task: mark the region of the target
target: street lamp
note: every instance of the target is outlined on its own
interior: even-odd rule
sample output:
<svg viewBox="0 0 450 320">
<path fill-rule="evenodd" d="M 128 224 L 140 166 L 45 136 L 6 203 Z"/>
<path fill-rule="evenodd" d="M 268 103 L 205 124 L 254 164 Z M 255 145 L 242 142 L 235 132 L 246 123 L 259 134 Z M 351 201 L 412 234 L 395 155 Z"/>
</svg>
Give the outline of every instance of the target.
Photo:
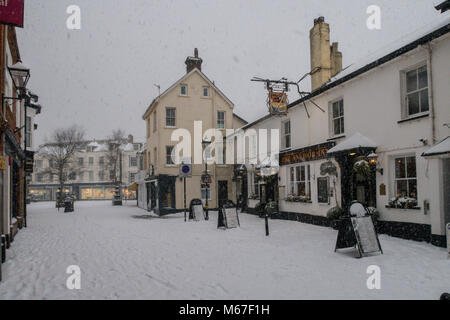
<svg viewBox="0 0 450 320">
<path fill-rule="evenodd" d="M 23 62 L 19 60 L 17 63 L 12 66 L 8 67 L 8 70 L 13 82 L 14 86 L 18 91 L 22 91 L 26 89 L 26 86 L 30 77 L 30 69 L 26 67 L 21 63 Z"/>
<path fill-rule="evenodd" d="M 209 208 L 208 204 L 209 192 L 209 185 L 208 181 L 205 181 L 206 189 L 206 194 L 205 199 L 206 197 L 205 206 L 206 211 L 205 214 L 205 220 L 209 220 Z M 202 141 L 202 146 L 205 152 L 204 151 L 204 156 L 206 153 L 206 148 L 210 145 L 211 141 L 203 140 Z M 208 159 L 205 158 L 207 157 L 203 157 L 205 162 L 205 169 L 204 176 L 207 177 L 208 175 L 208 167 L 207 169 Z M 205 180 L 207 180 L 206 177 Z"/>
</svg>

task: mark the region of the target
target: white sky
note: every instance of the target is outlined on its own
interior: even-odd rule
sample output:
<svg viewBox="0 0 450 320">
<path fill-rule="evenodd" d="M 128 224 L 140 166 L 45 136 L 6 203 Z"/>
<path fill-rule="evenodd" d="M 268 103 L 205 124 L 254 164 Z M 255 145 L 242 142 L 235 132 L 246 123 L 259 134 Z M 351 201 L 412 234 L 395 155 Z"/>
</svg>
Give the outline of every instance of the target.
<svg viewBox="0 0 450 320">
<path fill-rule="evenodd" d="M 449 13 L 441 14 L 433 8 L 440 0 L 301 0 L 116 0 L 28 0 L 25 9 L 25 29 L 17 29 L 22 60 L 31 70 L 30 88 L 39 95 L 43 110 L 36 120 L 40 124 L 36 136 L 40 144 L 58 127 L 81 123 L 89 138 L 104 138 L 116 127 L 134 135 L 136 140 L 144 140 L 145 124 L 141 117 L 147 107 L 159 91 L 153 84 L 160 84 L 162 92 L 185 73 L 185 59 L 197 47 L 204 62 L 202 70 L 235 103 L 235 112 L 250 122 L 267 113 L 266 94 L 262 84 L 249 81 L 254 76 L 277 78 L 285 77 L 296 81 L 309 70 L 309 31 L 318 16 L 324 16 L 331 29 L 331 41 L 338 41 L 345 67 L 415 31 L 449 18 Z M 66 29 L 67 7 L 73 4 L 81 7 L 82 30 Z M 367 7 L 373 3 L 381 8 L 381 30 L 370 30 L 366 27 Z M 302 83 L 306 91 L 310 86 L 308 79 Z M 291 95 L 292 102 L 298 96 Z"/>
</svg>

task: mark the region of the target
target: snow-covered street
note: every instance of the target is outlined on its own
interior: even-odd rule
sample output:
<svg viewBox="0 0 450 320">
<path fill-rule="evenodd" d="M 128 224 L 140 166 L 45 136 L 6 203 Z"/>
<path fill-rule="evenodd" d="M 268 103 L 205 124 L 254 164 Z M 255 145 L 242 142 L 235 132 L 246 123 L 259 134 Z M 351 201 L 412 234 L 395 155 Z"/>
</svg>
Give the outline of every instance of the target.
<svg viewBox="0 0 450 320">
<path fill-rule="evenodd" d="M 383 299 L 438 299 L 441 293 L 450 290 L 450 263 L 445 250 L 425 243 L 404 240 L 381 235 L 380 240 L 385 254 L 355 260 L 353 252 L 334 252 L 337 230 L 290 221 L 270 220 L 270 237 L 265 236 L 263 219 L 247 214 L 240 214 L 241 228 L 226 231 L 217 229 L 217 213 L 213 212 L 209 221 L 184 223 L 183 214 L 156 217 L 135 206 L 135 200 L 121 207 L 113 207 L 110 201 L 103 202 L 75 202 L 75 214 L 58 212 L 54 203 L 34 203 L 29 206 L 29 219 L 28 228 L 20 232 L 7 253 L 7 261 L 3 266 L 4 281 L 0 283 L 0 299 L 7 299 Z M 365 284 L 369 275 L 365 271 L 370 264 L 381 267 L 381 290 L 369 290 Z M 72 264 L 81 267 L 81 290 L 68 290 L 66 268 Z"/>
</svg>

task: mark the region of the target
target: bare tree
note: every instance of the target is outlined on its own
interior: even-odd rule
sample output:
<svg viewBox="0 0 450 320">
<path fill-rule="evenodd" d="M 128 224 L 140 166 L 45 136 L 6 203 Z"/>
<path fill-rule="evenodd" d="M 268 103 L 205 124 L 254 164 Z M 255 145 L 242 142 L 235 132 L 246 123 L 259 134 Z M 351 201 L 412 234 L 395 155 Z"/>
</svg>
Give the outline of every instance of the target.
<svg viewBox="0 0 450 320">
<path fill-rule="evenodd" d="M 106 155 L 105 168 L 108 173 L 109 173 L 111 181 L 117 186 L 120 181 L 120 164 L 121 150 L 122 146 L 126 144 L 128 141 L 123 130 L 119 129 L 115 129 L 112 133 L 107 139 L 108 150 Z"/>
<path fill-rule="evenodd" d="M 60 188 L 60 195 L 63 192 L 65 183 L 73 174 L 79 172 L 82 168 L 79 167 L 74 158 L 76 152 L 80 150 L 86 143 L 84 140 L 84 130 L 76 125 L 74 125 L 68 128 L 60 128 L 55 130 L 52 135 L 50 140 L 42 146 L 41 146 L 39 151 L 49 162 L 49 167 L 42 172 L 52 175 L 50 176 L 57 176 Z"/>
</svg>

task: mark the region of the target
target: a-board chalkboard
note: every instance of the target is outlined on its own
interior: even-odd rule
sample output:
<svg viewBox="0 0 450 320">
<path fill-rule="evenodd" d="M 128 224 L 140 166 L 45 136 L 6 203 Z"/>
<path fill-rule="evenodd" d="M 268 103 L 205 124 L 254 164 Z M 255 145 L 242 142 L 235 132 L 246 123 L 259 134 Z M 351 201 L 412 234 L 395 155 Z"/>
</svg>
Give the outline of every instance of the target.
<svg viewBox="0 0 450 320">
<path fill-rule="evenodd" d="M 378 252 L 382 252 L 382 251 L 373 223 L 371 216 L 365 216 L 361 217 L 351 217 L 352 224 L 359 247 L 362 254 L 374 253 Z"/>
<path fill-rule="evenodd" d="M 193 205 L 192 208 L 194 216 L 194 220 L 199 221 L 204 219 L 204 215 L 203 206 L 201 205 Z"/>
<path fill-rule="evenodd" d="M 236 208 L 223 208 L 224 212 L 225 224 L 226 228 L 236 228 L 239 224 L 237 212 Z"/>
<path fill-rule="evenodd" d="M 335 252 L 338 249 L 348 248 L 357 246 L 359 253 L 359 258 L 367 254 L 379 252 L 383 253 L 371 216 L 365 216 L 361 217 L 348 217 L 341 219 L 335 248 Z"/>
</svg>

